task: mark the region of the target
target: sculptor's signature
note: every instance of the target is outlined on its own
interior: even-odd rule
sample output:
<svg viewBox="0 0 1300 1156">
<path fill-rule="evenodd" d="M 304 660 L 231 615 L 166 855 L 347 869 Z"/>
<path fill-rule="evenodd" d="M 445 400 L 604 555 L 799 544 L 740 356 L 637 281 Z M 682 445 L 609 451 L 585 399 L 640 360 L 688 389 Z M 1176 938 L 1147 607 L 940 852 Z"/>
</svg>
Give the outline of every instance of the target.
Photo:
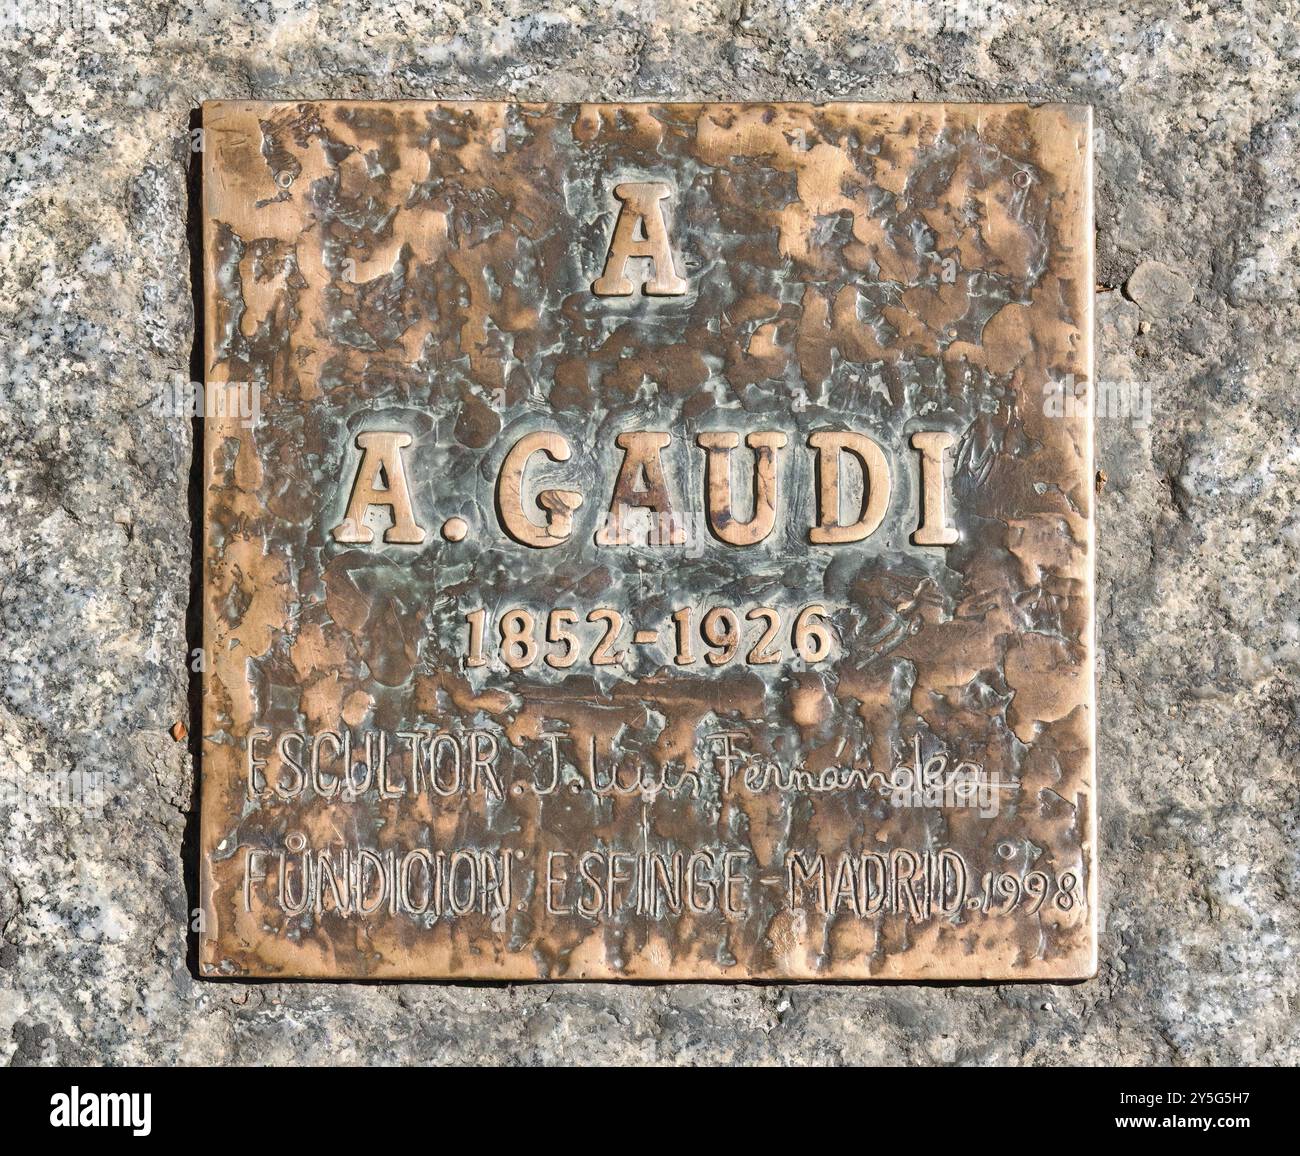
<svg viewBox="0 0 1300 1156">
<path fill-rule="evenodd" d="M 712 731 L 705 740 L 713 755 L 713 768 L 719 777 L 722 793 L 762 794 L 771 791 L 787 793 L 821 793 L 856 790 L 876 790 L 895 808 L 975 808 L 984 818 L 997 814 L 1003 794 L 1019 789 L 1015 782 L 1003 780 L 997 771 L 987 772 L 981 764 L 967 760 L 954 761 L 946 750 L 940 749 L 925 755 L 920 734 L 913 736 L 911 759 L 893 766 L 888 773 L 857 766 L 830 766 L 814 772 L 802 764 L 786 765 L 774 758 L 755 755 L 740 746 L 749 737 L 745 731 Z"/>
</svg>

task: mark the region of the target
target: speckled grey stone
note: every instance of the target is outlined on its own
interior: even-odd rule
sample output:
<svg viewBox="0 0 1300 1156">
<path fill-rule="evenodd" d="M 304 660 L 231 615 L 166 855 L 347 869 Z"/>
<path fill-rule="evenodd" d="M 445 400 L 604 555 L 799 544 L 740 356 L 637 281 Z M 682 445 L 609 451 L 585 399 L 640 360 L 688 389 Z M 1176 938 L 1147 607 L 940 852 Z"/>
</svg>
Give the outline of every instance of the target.
<svg viewBox="0 0 1300 1156">
<path fill-rule="evenodd" d="M 1122 1063 L 1297 1062 L 1298 861 L 1300 452 L 1297 155 L 1300 6 L 1292 0 L 1160 4 L 739 2 L 534 5 L 514 2 L 172 5 L 146 2 L 6 7 L 0 18 L 0 763 L 0 1057 L 10 1062 L 697 1062 Z M 1024 99 L 1092 102 L 1098 123 L 1098 345 L 1109 405 L 1099 420 L 1099 575 L 1102 970 L 1096 981 L 1070 987 L 228 985 L 193 978 L 193 773 L 190 746 L 169 733 L 190 715 L 191 421 L 158 413 L 155 398 L 192 374 L 191 257 L 187 232 L 190 111 L 204 98 L 475 97 L 545 99 Z"/>
</svg>

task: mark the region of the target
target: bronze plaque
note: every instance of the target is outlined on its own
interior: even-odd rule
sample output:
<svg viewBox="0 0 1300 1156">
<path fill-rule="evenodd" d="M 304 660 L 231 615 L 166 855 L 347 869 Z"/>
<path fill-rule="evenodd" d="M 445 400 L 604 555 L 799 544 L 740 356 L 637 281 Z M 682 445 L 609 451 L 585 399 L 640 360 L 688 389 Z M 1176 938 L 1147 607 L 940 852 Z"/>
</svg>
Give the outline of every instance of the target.
<svg viewBox="0 0 1300 1156">
<path fill-rule="evenodd" d="M 1089 110 L 1058 106 L 327 103 L 212 103 L 203 110 L 206 363 L 202 967 L 207 976 L 558 979 L 1072 979 L 1092 975 L 1096 959 L 1091 420 L 1092 232 Z"/>
</svg>

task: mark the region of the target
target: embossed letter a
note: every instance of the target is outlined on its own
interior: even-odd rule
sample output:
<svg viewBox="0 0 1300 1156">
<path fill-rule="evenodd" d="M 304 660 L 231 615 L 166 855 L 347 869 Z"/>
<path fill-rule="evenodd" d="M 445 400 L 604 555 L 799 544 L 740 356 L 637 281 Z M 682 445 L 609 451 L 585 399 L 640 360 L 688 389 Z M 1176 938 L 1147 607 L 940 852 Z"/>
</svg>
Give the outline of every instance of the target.
<svg viewBox="0 0 1300 1156">
<path fill-rule="evenodd" d="M 604 272 L 592 285 L 593 293 L 602 296 L 628 296 L 634 292 L 634 285 L 626 274 L 627 260 L 634 258 L 648 259 L 653 265 L 653 277 L 641 280 L 646 294 L 660 296 L 683 295 L 689 284 L 675 273 L 661 202 L 672 194 L 670 188 L 662 182 L 624 182 L 615 187 L 614 194 L 622 203 L 610 245 Z"/>
<path fill-rule="evenodd" d="M 373 532 L 363 520 L 372 505 L 387 506 L 392 510 L 393 524 L 384 531 L 384 542 L 416 545 L 424 540 L 426 532 L 415 523 L 404 465 L 400 450 L 412 442 L 411 434 L 398 431 L 370 431 L 357 434 L 356 445 L 364 452 L 357 470 L 345 519 L 331 531 L 336 541 L 347 544 L 364 544 L 373 541 Z M 380 487 L 381 472 L 387 485 Z"/>
</svg>

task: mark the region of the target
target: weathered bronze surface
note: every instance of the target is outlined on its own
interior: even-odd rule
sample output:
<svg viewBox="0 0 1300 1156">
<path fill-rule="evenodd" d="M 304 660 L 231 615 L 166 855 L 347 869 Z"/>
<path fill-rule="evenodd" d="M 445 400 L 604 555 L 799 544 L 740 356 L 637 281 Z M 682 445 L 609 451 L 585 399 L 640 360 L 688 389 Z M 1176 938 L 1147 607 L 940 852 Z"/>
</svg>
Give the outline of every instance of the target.
<svg viewBox="0 0 1300 1156">
<path fill-rule="evenodd" d="M 202 968 L 214 977 L 1078 979 L 1095 971 L 1096 870 L 1093 747 L 1090 116 L 1064 106 L 329 104 L 210 104 L 203 111 L 207 386 L 234 401 L 206 424 Z"/>
</svg>

